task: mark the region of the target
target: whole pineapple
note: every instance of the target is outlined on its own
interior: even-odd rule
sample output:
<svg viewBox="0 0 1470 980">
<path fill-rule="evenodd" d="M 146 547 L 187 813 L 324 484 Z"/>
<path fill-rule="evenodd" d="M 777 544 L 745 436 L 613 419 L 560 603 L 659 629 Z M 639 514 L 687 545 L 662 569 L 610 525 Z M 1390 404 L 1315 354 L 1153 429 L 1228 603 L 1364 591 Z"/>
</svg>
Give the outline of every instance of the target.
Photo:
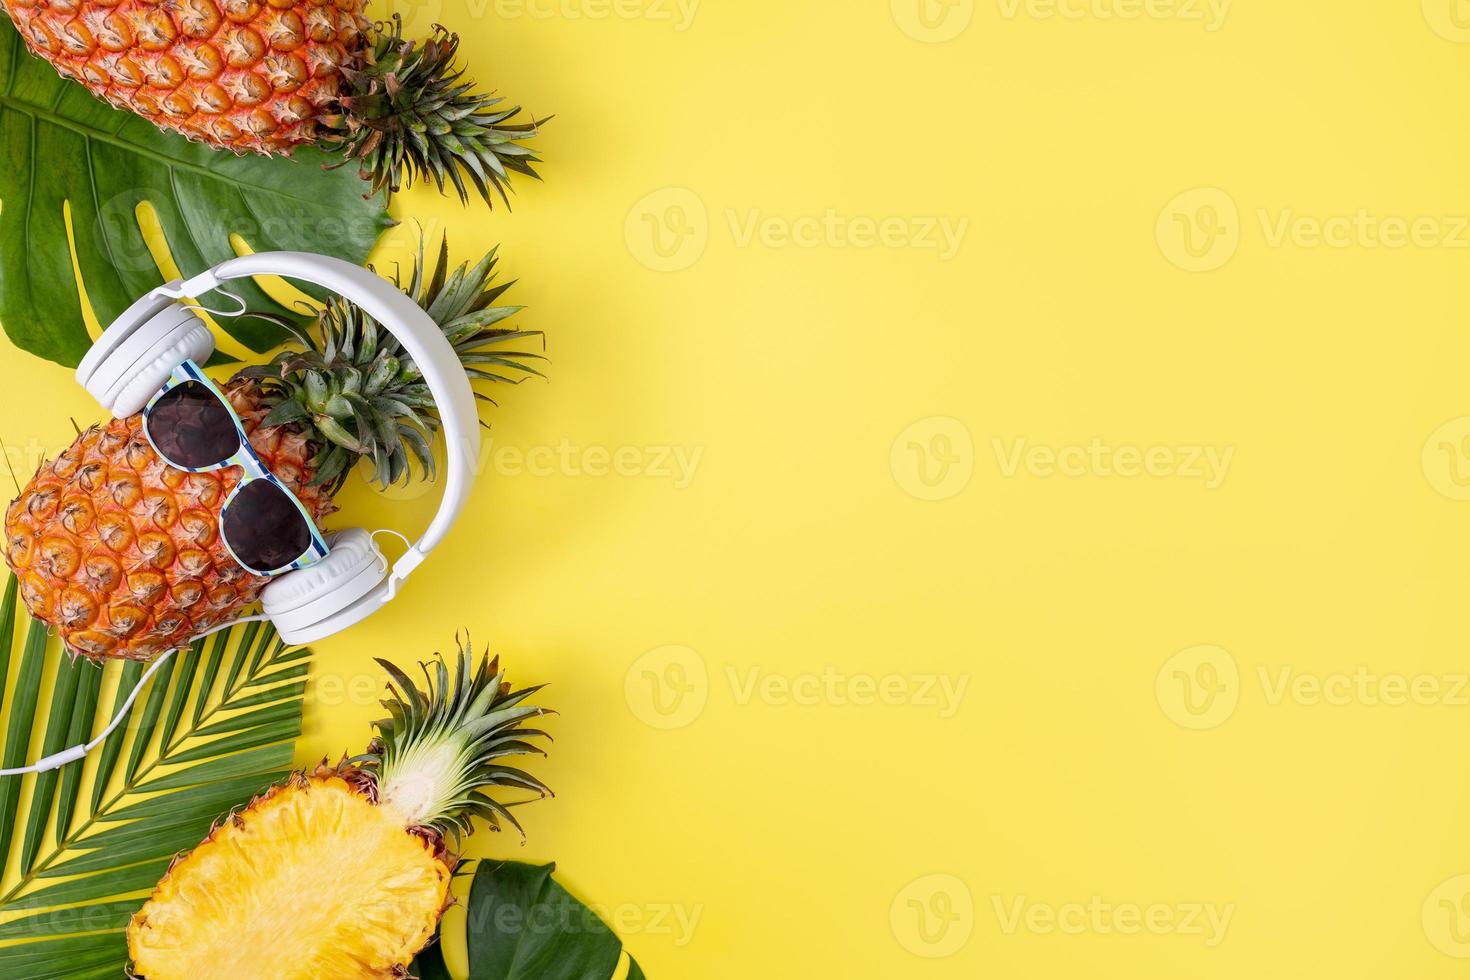
<svg viewBox="0 0 1470 980">
<path fill-rule="evenodd" d="M 219 513 L 240 475 L 235 468 L 186 474 L 166 464 L 147 442 L 137 415 L 87 429 L 55 460 L 43 465 L 5 513 L 6 558 L 32 616 L 56 628 L 69 648 L 88 657 L 145 659 L 235 617 L 256 600 L 269 579 L 249 573 L 235 561 L 219 536 Z M 358 461 L 369 460 L 375 481 L 384 486 L 411 479 L 410 455 L 427 477 L 435 471 L 429 442 L 438 425 L 428 388 L 393 336 L 355 306 L 335 299 L 320 314 L 320 338 L 302 333 L 269 364 L 241 370 L 224 389 L 262 459 L 319 519 L 335 510 L 332 499 Z M 494 284 L 496 252 L 449 272 L 445 243 L 430 278 L 421 252 L 406 290 L 445 331 L 472 381 L 509 382 L 534 374 L 533 353 L 502 349 L 498 345 L 540 335 L 496 326 L 520 308 L 494 305 L 507 286 Z"/>
<path fill-rule="evenodd" d="M 542 752 L 527 741 L 546 735 L 523 724 L 546 710 L 522 703 L 540 688 L 512 691 L 497 663 L 484 657 L 472 672 L 472 652 L 462 645 L 452 679 L 442 657 L 424 669 L 428 690 L 421 691 L 394 665 L 379 660 L 391 676 L 388 719 L 375 723 L 379 734 L 365 755 L 339 765 L 296 774 L 221 823 L 195 851 L 177 860 L 128 926 L 127 941 L 135 975 L 150 980 L 371 980 L 403 977 L 415 955 L 430 941 L 446 904 L 460 840 L 478 815 L 497 831 L 502 820 L 520 829 L 508 806 L 483 791 L 488 787 L 511 787 L 546 796 L 550 791 L 530 774 L 503 764 L 507 756 Z"/>
<path fill-rule="evenodd" d="M 30 50 L 98 97 L 189 138 L 237 152 L 288 153 L 298 145 L 318 144 L 344 152 L 376 190 L 395 191 L 415 178 L 432 178 L 442 192 L 447 177 L 466 200 L 465 177 L 488 203 L 494 190 L 503 200 L 510 170 L 535 177 L 536 156 L 519 143 L 536 135 L 538 124 L 513 122 L 521 108 L 503 106 L 499 97 L 474 92 L 454 63 L 459 38 L 440 27 L 422 44 L 404 40 L 399 19 L 373 26 L 362 16 L 363 0 L 0 0 Z"/>
</svg>

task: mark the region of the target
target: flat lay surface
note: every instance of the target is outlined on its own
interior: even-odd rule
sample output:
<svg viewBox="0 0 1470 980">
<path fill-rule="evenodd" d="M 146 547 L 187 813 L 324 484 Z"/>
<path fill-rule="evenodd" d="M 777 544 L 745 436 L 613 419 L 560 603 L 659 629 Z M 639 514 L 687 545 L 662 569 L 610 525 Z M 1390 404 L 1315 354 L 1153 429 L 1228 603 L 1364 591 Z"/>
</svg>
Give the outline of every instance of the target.
<svg viewBox="0 0 1470 980">
<path fill-rule="evenodd" d="M 427 0 L 368 8 L 401 15 L 408 37 L 447 25 L 476 73 L 537 114 L 557 114 L 536 141 L 545 183 L 516 178 L 511 209 L 466 205 L 421 186 L 398 195 L 372 261 L 385 273 L 412 263 L 419 233 L 471 262 L 496 244 L 521 328 L 546 331 L 549 380 L 496 389 L 468 511 L 389 609 L 315 646 L 297 765 L 361 750 L 386 679 L 374 656 L 411 666 L 466 632 L 501 656 L 515 685 L 548 683 L 550 757 L 534 767 L 557 796 L 518 812 L 528 835 L 477 833 L 467 854 L 557 863 L 562 881 L 599 910 L 652 978 L 1461 977 L 1470 954 L 1470 781 L 1457 761 L 1470 704 L 1463 608 L 1470 530 L 1470 332 L 1461 285 L 1470 253 L 1470 28 L 1449 0 L 1367 8 L 1222 0 L 810 0 Z M 0 438 L 20 482 L 102 415 L 71 372 L 0 341 Z M 431 484 L 379 491 L 353 474 L 325 526 L 421 530 L 438 502 Z"/>
</svg>

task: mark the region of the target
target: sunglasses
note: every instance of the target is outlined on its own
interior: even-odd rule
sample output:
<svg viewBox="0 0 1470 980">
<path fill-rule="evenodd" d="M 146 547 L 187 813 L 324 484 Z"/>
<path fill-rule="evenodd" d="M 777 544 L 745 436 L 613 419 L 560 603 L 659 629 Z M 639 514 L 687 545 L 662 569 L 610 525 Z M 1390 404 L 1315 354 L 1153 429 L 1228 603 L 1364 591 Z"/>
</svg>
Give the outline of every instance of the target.
<svg viewBox="0 0 1470 980">
<path fill-rule="evenodd" d="M 155 451 L 171 466 L 189 472 L 206 472 L 229 467 L 240 467 L 243 475 L 223 505 L 219 521 L 222 540 L 237 562 L 255 575 L 272 576 L 311 565 L 327 556 L 328 546 L 302 502 L 267 468 L 253 449 L 241 421 L 225 397 L 194 361 L 185 359 L 143 409 L 142 430 Z"/>
</svg>

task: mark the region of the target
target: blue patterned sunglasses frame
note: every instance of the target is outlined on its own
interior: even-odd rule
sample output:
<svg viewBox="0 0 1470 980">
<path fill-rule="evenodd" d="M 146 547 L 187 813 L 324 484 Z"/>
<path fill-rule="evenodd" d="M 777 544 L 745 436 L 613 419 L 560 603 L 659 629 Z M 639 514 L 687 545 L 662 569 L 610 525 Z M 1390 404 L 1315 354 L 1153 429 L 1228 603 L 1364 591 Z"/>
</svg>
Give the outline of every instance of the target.
<svg viewBox="0 0 1470 980">
<path fill-rule="evenodd" d="M 143 409 L 143 433 L 156 453 L 170 466 L 186 472 L 207 472 L 238 466 L 243 474 L 221 508 L 219 519 L 221 540 L 236 562 L 253 574 L 270 577 L 310 566 L 322 560 L 330 552 L 327 543 L 311 515 L 295 494 L 270 471 L 252 447 L 243 423 L 223 393 L 193 360 L 186 360 L 173 370 L 169 378 Z M 226 411 L 236 430 L 238 445 L 235 453 L 217 463 L 200 467 L 186 467 L 171 459 L 155 442 L 148 423 L 156 405 L 171 390 L 190 381 L 204 386 Z M 265 480 L 280 490 L 299 512 L 310 534 L 310 543 L 304 552 L 289 564 L 270 570 L 259 570 L 243 562 L 229 540 L 224 527 L 226 515 L 242 490 L 251 483 Z"/>
</svg>

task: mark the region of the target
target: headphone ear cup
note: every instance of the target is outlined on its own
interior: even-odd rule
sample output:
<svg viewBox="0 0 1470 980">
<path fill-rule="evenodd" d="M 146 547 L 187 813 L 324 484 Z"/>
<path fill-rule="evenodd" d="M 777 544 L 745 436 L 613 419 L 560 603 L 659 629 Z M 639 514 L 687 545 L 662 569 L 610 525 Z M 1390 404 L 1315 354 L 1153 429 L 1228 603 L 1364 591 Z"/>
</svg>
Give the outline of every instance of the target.
<svg viewBox="0 0 1470 980">
<path fill-rule="evenodd" d="M 171 372 L 187 359 L 203 364 L 214 350 L 214 340 L 212 334 L 195 312 L 175 302 L 145 323 L 97 367 L 86 383 L 86 388 L 103 407 L 119 418 L 134 414 L 142 409 L 168 378 Z"/>
<path fill-rule="evenodd" d="M 387 578 L 389 567 L 386 559 L 368 532 L 361 529 L 347 529 L 328 536 L 328 556 L 311 566 L 281 575 L 265 587 L 261 595 L 262 608 L 286 643 L 308 642 L 325 636 L 316 627 L 374 590 Z"/>
</svg>

